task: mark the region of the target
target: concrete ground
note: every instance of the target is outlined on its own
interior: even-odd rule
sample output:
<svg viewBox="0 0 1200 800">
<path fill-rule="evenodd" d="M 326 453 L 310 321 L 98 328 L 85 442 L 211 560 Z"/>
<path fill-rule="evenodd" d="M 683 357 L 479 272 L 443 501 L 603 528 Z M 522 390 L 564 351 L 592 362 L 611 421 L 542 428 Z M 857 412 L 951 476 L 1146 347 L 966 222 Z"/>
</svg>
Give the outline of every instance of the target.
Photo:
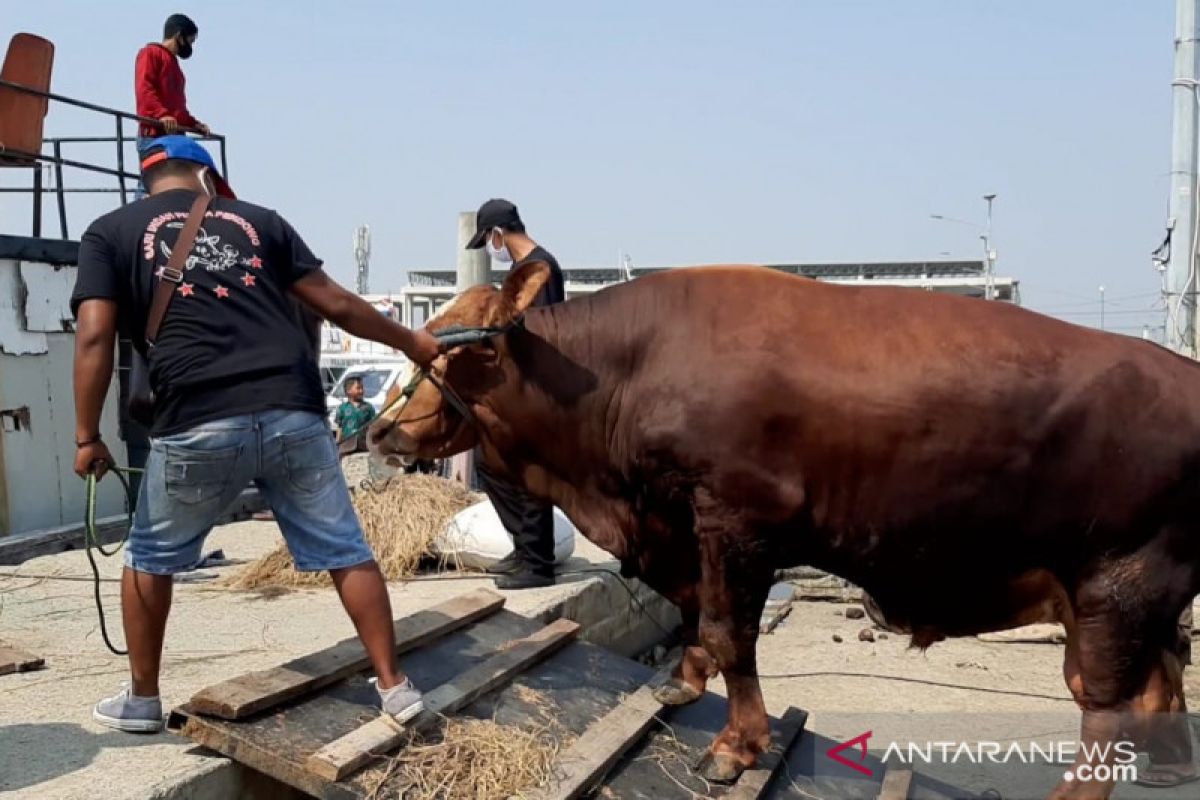
<svg viewBox="0 0 1200 800">
<path fill-rule="evenodd" d="M 116 691 L 127 674 L 125 661 L 108 653 L 101 639 L 85 554 L 70 551 L 0 569 L 0 640 L 46 658 L 46 670 L 0 677 L 0 796 L 44 800 L 104 797 L 112 799 L 248 797 L 255 793 L 224 759 L 215 757 L 170 734 L 143 736 L 113 732 L 94 723 L 90 715 L 93 702 Z M 332 589 L 297 591 L 274 597 L 213 587 L 211 577 L 238 567 L 232 566 L 196 573 L 176 586 L 176 601 L 167 633 L 162 688 L 165 709 L 182 703 L 204 686 L 326 647 L 355 634 Z M 584 624 L 585 638 L 629 652 L 655 639 L 656 631 L 614 577 L 571 575 L 552 588 L 507 593 L 507 609 L 546 621 L 564 615 Z M 394 614 L 399 617 L 492 582 L 483 576 L 448 574 L 390 586 Z M 244 562 L 266 553 L 281 541 L 275 523 L 250 521 L 221 526 L 211 535 L 205 552 L 220 547 L 229 558 Z M 102 594 L 113 638 L 121 645 L 118 594 L 119 558 L 102 559 Z M 580 537 L 570 569 L 611 564 L 608 556 Z M 661 625 L 673 626 L 672 612 L 641 587 L 635 587 Z M 269 787 L 257 796 L 275 796 Z"/>
<path fill-rule="evenodd" d="M 987 642 L 972 638 L 939 643 L 924 653 L 908 649 L 907 637 L 873 632 L 874 642 L 858 640 L 869 620 L 847 618 L 845 603 L 799 602 L 774 633 L 759 638 L 759 665 L 766 702 L 774 714 L 793 704 L 811 713 L 802 746 L 811 749 L 815 772 L 840 770 L 823 753 L 832 745 L 871 730 L 870 751 L 879 757 L 890 742 L 1069 741 L 1077 737 L 1078 713 L 1062 682 L 1062 645 Z M 125 675 L 124 661 L 107 653 L 100 638 L 84 554 L 75 552 L 35 559 L 15 568 L 0 568 L 0 640 L 47 658 L 45 671 L 0 677 L 0 796 L 18 798 L 143 798 L 277 797 L 277 787 L 254 788 L 242 771 L 172 735 L 135 736 L 109 731 L 91 722 L 90 709 L 96 699 L 114 691 Z M 168 632 L 163 685 L 165 706 L 180 704 L 205 685 L 320 649 L 354 634 L 332 590 L 307 590 L 274 597 L 232 592 L 194 578 L 177 585 L 177 603 Z M 563 615 L 585 623 L 589 638 L 629 654 L 658 634 L 614 579 L 567 575 L 558 587 L 508 594 L 508 608 L 544 620 Z M 969 791 L 1000 788 L 1005 798 L 1043 797 L 1063 768 L 997 770 L 964 764 L 915 767 L 917 772 Z M 481 576 L 448 575 L 392 585 L 391 595 L 397 617 L 492 582 Z M 249 560 L 275 547 L 280 538 L 274 523 L 244 522 L 218 528 L 208 544 L 236 560 Z M 114 558 L 101 564 L 106 579 L 102 591 L 112 628 L 120 637 L 115 579 L 120 561 Z M 1116 798 L 1200 798 L 1199 783 L 1169 791 L 1122 786 Z M 572 568 L 608 562 L 607 556 L 580 538 Z M 834 797 L 815 783 L 799 781 L 795 797 Z M 1189 695 L 1200 697 L 1200 675 L 1193 667 L 1186 675 Z M 674 624 L 661 603 L 649 607 L 663 625 Z M 237 568 L 225 567 L 200 574 L 199 578 Z M 709 688 L 725 691 L 718 677 Z"/>
</svg>

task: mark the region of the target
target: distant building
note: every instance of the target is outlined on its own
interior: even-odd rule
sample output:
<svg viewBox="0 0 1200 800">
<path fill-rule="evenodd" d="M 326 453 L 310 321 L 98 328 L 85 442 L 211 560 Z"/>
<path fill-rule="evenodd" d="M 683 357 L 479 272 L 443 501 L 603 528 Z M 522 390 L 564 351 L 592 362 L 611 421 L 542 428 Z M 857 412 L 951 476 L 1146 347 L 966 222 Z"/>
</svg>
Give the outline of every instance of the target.
<svg viewBox="0 0 1200 800">
<path fill-rule="evenodd" d="M 839 284 L 902 286 L 983 298 L 988 284 L 984 262 L 980 261 L 947 261 L 766 265 L 773 269 Z M 456 274 L 454 270 L 418 270 L 409 272 L 409 284 L 393 297 L 400 310 L 400 321 L 411 327 L 421 327 L 437 309 L 456 294 Z M 563 269 L 568 298 L 586 295 L 626 280 L 625 270 L 617 267 L 602 268 Z M 992 279 L 995 299 L 1019 305 L 1019 280 L 997 276 Z M 635 268 L 630 271 L 636 277 L 658 271 L 663 268 Z M 491 281 L 498 285 L 508 273 L 492 270 Z"/>
<path fill-rule="evenodd" d="M 900 286 L 984 298 L 988 282 L 983 261 L 932 261 L 928 262 L 895 262 L 769 265 L 769 268 L 833 283 L 857 285 Z M 421 327 L 444 304 L 457 294 L 455 269 L 409 271 L 409 284 L 396 293 L 363 295 L 378 309 L 410 327 Z M 381 345 L 353 337 L 326 323 L 322 330 L 322 355 L 326 364 L 347 363 L 354 361 L 402 357 L 398 352 Z M 564 269 L 565 287 L 568 298 L 583 296 L 628 280 L 626 269 L 611 267 Z M 1019 281 L 1013 278 L 996 276 L 992 280 L 995 298 L 999 301 L 1020 304 Z M 634 278 L 667 268 L 630 269 Z M 498 286 L 508 272 L 493 270 L 489 278 Z"/>
</svg>

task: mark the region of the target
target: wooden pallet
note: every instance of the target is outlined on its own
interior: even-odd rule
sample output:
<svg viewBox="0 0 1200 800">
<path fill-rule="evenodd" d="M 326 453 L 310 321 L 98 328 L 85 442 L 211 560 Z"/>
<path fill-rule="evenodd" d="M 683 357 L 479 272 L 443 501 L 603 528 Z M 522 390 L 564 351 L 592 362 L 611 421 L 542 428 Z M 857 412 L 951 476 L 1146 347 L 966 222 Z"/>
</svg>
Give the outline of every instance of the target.
<svg viewBox="0 0 1200 800">
<path fill-rule="evenodd" d="M 435 723 L 439 715 L 465 715 L 517 726 L 545 721 L 548 706 L 556 723 L 575 740 L 560 754 L 552 782 L 527 794 L 539 800 L 572 800 L 600 787 L 599 796 L 643 796 L 637 787 L 649 787 L 653 798 L 691 798 L 684 782 L 695 777 L 695 766 L 714 733 L 724 724 L 725 700 L 710 694 L 686 709 L 665 709 L 653 698 L 651 669 L 595 646 L 577 641 L 578 625 L 564 619 L 545 625 L 502 609 L 502 597 L 482 589 L 395 622 L 403 667 L 425 691 L 426 711 L 403 726 L 379 715 L 377 695 L 362 673 L 370 667 L 355 639 L 276 667 L 205 688 L 170 716 L 170 729 L 314 797 L 353 800 L 374 796 L 397 797 L 405 787 L 389 774 L 387 755 L 402 747 L 413 733 Z M 773 749 L 724 794 L 732 800 L 767 797 L 774 774 L 804 726 L 806 713 L 792 708 L 774 725 Z M 655 757 L 658 748 L 676 748 L 668 763 Z M 704 747 L 681 744 L 680 737 L 705 741 Z"/>
</svg>

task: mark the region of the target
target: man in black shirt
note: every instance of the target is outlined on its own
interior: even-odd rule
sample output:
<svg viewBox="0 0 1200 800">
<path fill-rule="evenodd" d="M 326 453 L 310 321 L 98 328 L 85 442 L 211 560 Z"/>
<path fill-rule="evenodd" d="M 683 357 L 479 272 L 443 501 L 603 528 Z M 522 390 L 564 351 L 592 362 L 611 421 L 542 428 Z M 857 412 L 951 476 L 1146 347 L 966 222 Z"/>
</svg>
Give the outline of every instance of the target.
<svg viewBox="0 0 1200 800">
<path fill-rule="evenodd" d="M 476 461 L 479 480 L 513 541 L 514 549 L 509 555 L 488 569 L 496 578 L 497 588 L 520 589 L 547 586 L 554 584 L 554 520 L 551 505 L 535 498 L 520 488 L 488 472 L 477 453 Z M 518 268 L 532 262 L 544 262 L 550 267 L 551 276 L 531 306 L 545 306 L 565 301 L 565 290 L 561 268 L 555 258 L 528 235 L 515 205 L 504 199 L 490 199 L 477 211 L 477 231 L 467 245 L 468 250 L 486 247 L 491 258 Z"/>
<path fill-rule="evenodd" d="M 114 461 L 98 430 L 101 412 L 113 370 L 114 342 L 119 331 L 148 356 L 151 385 L 155 393 L 151 445 L 128 543 L 122 580 L 122 610 L 133 684 L 96 705 L 92 716 L 101 723 L 124 731 L 155 731 L 162 728 L 158 681 L 163 638 L 172 595 L 172 575 L 197 562 L 203 542 L 220 514 L 252 480 L 266 496 L 299 570 L 328 570 L 374 666 L 383 708 L 402 721 L 422 710 L 421 694 L 396 666 L 392 616 L 386 586 L 355 515 L 326 421 L 324 394 L 313 347 L 313 315 L 298 314 L 296 301 L 355 335 L 400 348 L 418 365 L 435 359 L 439 346 L 429 334 L 412 332 L 376 312 L 368 303 L 333 282 L 297 233 L 274 211 L 236 200 L 203 147 L 182 135 L 155 139 L 142 154 L 142 173 L 151 196 L 96 219 L 81 239 L 77 281 L 71 301 L 77 320 L 75 379 L 77 474 L 101 476 Z M 178 275 L 164 270 L 199 194 L 211 196 L 199 230 Z M 158 281 L 167 279 L 176 287 L 152 347 L 145 342 L 146 321 Z"/>
</svg>

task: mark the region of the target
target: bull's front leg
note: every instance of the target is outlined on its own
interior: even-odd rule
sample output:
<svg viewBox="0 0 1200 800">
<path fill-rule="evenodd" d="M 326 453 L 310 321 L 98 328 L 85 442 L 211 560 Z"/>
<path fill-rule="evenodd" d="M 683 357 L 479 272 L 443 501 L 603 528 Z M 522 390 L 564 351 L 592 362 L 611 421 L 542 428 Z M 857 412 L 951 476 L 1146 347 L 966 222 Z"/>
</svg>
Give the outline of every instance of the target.
<svg viewBox="0 0 1200 800">
<path fill-rule="evenodd" d="M 682 706 L 698 700 L 706 690 L 708 680 L 717 674 L 716 662 L 700 642 L 699 624 L 700 614 L 698 587 L 694 584 L 672 593 L 667 597 L 679 606 L 681 614 L 681 631 L 682 649 L 680 658 L 673 664 L 669 679 L 654 691 L 655 699 L 667 706 Z"/>
<path fill-rule="evenodd" d="M 711 781 L 726 782 L 734 780 L 745 770 L 754 766 L 758 755 L 769 747 L 770 735 L 768 719 L 757 674 L 756 651 L 759 623 L 769 590 L 773 573 L 768 560 L 759 553 L 750 536 L 731 534 L 726 530 L 709 530 L 700 531 L 702 567 L 701 571 L 699 639 L 704 648 L 713 658 L 725 681 L 729 707 L 727 723 L 711 745 L 704 769 L 704 777 Z"/>
</svg>

